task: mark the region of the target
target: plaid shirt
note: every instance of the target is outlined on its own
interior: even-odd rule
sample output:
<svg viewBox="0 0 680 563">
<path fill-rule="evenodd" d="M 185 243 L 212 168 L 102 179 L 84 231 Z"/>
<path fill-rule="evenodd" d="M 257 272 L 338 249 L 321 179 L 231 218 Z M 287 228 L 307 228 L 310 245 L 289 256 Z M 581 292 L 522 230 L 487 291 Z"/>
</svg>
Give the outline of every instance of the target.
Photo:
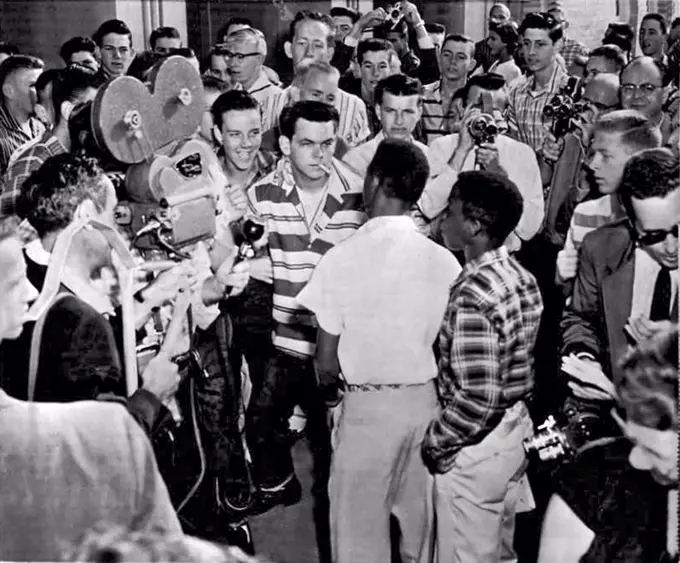
<svg viewBox="0 0 680 563">
<path fill-rule="evenodd" d="M 589 57 L 589 49 L 582 43 L 576 40 L 566 37 L 565 37 L 559 53 L 563 57 L 565 64 L 567 70 L 577 56 Z"/>
<path fill-rule="evenodd" d="M 551 120 L 543 118 L 543 110 L 552 98 L 556 94 L 566 85 L 568 78 L 566 71 L 555 62 L 553 73 L 546 87 L 540 90 L 533 90 L 535 84 L 533 75 L 522 79 L 518 79 L 510 89 L 508 95 L 508 123 L 510 136 L 528 145 L 535 151 L 542 148 L 544 136 L 544 127 L 550 124 Z"/>
<path fill-rule="evenodd" d="M 509 255 L 505 246 L 485 253 L 465 266 L 461 274 L 451 288 L 449 302 L 439 337 L 440 358 L 437 382 L 443 409 L 440 417 L 430 424 L 423 443 L 423 453 L 441 473 L 450 470 L 454 463 L 455 454 L 463 447 L 478 443 L 497 426 L 507 409 L 530 394 L 534 385 L 533 352 L 543 306 L 538 286 L 534 277 Z"/>
<path fill-rule="evenodd" d="M 25 131 L 11 114 L 7 110 L 4 105 L 0 103 L 0 173 L 4 174 L 7 169 L 13 152 L 20 147 L 31 140 L 41 136 L 45 131 L 45 126 L 38 120 L 32 117 L 28 120 L 30 135 Z"/>
<path fill-rule="evenodd" d="M 39 169 L 46 160 L 53 156 L 66 153 L 68 151 L 59 140 L 48 132 L 42 140 L 29 148 L 14 161 L 10 164 L 5 177 L 5 184 L 0 195 L 0 217 L 16 214 L 16 206 L 21 190 L 22 185 L 31 173 Z"/>
</svg>

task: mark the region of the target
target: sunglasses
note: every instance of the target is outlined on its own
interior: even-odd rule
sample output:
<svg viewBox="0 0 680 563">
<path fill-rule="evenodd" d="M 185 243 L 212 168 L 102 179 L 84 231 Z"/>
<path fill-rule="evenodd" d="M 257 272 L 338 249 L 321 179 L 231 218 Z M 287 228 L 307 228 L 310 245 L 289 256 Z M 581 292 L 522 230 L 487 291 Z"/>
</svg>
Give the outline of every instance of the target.
<svg viewBox="0 0 680 563">
<path fill-rule="evenodd" d="M 640 246 L 651 246 L 665 241 L 669 234 L 678 239 L 679 227 L 676 223 L 670 230 L 660 230 L 646 231 L 643 233 L 637 233 L 637 241 Z"/>
</svg>

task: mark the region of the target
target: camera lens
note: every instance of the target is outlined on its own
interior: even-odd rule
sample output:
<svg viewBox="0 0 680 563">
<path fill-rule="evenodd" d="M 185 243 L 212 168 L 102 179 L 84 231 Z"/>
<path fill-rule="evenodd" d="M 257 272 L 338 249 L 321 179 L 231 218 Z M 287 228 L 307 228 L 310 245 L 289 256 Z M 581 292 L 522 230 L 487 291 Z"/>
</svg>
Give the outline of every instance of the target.
<svg viewBox="0 0 680 563">
<path fill-rule="evenodd" d="M 400 18 L 401 14 L 399 9 L 393 9 L 390 15 L 391 19 L 395 20 Z"/>
</svg>

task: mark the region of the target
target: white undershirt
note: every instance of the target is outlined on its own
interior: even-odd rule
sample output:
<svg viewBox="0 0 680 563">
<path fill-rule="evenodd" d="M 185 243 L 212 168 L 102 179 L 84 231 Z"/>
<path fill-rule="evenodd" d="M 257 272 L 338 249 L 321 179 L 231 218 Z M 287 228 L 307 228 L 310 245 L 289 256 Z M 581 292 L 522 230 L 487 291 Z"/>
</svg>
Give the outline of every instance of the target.
<svg viewBox="0 0 680 563">
<path fill-rule="evenodd" d="M 659 271 L 661 270 L 661 265 L 657 262 L 643 249 L 637 248 L 635 251 L 635 263 L 633 293 L 631 309 L 631 318 L 642 316 L 649 317 L 651 308 L 655 285 Z M 671 310 L 677 294 L 679 270 L 675 269 L 670 271 L 671 283 Z"/>
</svg>

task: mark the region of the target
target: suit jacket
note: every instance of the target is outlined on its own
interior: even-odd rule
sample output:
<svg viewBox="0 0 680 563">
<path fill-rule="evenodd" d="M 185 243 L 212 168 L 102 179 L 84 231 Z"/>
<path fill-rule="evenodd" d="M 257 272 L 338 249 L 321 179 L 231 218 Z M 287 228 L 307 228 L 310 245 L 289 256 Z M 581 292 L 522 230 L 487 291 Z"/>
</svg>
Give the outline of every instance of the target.
<svg viewBox="0 0 680 563">
<path fill-rule="evenodd" d="M 625 219 L 592 231 L 584 238 L 580 251 L 578 269 L 571 302 L 566 309 L 561 322 L 562 342 L 562 355 L 583 352 L 591 353 L 601 364 L 605 374 L 612 378 L 615 384 L 620 380 L 620 371 L 617 364 L 627 349 L 628 342 L 624 329 L 631 312 L 635 266 L 635 246 Z"/>
</svg>

